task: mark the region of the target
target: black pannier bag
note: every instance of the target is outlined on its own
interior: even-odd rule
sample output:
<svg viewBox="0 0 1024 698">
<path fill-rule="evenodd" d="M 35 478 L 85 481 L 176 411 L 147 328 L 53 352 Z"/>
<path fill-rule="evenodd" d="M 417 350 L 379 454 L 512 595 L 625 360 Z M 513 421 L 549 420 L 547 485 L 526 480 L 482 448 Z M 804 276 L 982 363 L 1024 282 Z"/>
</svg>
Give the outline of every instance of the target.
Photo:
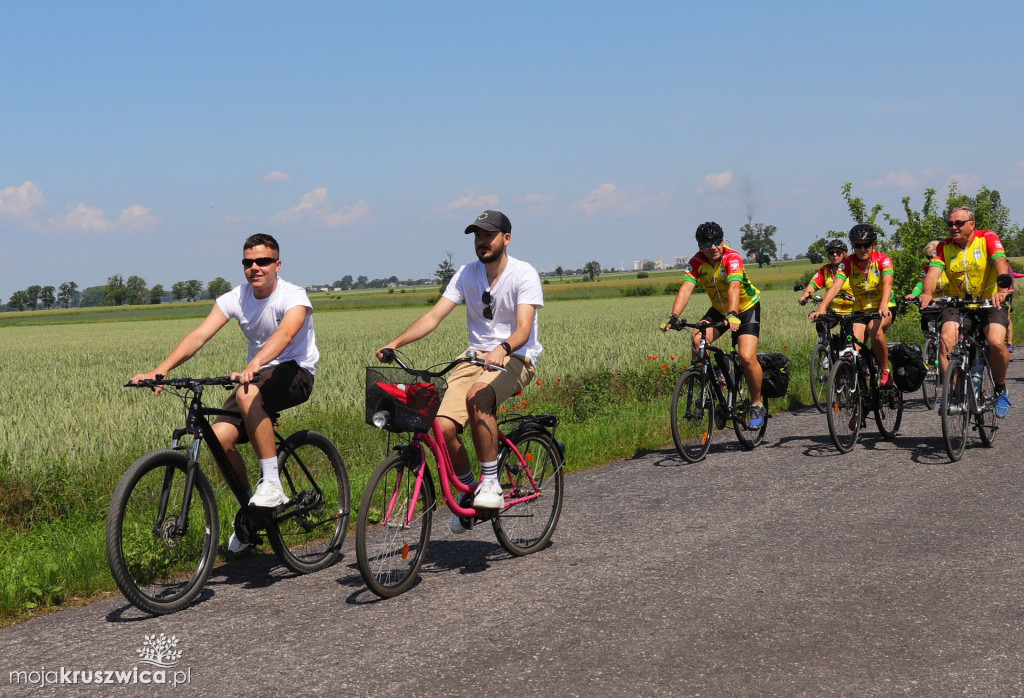
<svg viewBox="0 0 1024 698">
<path fill-rule="evenodd" d="M 763 397 L 774 399 L 784 397 L 788 390 L 790 375 L 788 369 L 788 357 L 781 353 L 758 353 L 757 357 L 763 371 L 762 390 Z"/>
<path fill-rule="evenodd" d="M 921 349 L 916 345 L 898 342 L 889 344 L 889 352 L 890 368 L 893 379 L 899 389 L 906 393 L 921 389 L 927 374 L 927 368 L 923 360 Z"/>
</svg>

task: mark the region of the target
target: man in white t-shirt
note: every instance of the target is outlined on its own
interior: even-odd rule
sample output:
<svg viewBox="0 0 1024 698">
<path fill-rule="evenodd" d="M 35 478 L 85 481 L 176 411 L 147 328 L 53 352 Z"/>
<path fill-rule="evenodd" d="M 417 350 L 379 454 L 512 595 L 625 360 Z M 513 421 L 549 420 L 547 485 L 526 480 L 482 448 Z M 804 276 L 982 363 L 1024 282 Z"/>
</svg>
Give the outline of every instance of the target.
<svg viewBox="0 0 1024 698">
<path fill-rule="evenodd" d="M 383 349 L 396 349 L 427 336 L 461 303 L 466 303 L 469 345 L 488 365 L 505 367 L 505 371 L 489 370 L 469 364 L 461 364 L 448 376 L 448 386 L 438 413 L 446 443 L 459 479 L 472 487 L 475 483 L 467 451 L 458 437 L 468 422 L 481 466 L 481 480 L 476 487 L 473 507 L 479 509 L 501 509 L 504 503 L 497 473 L 498 444 L 496 406 L 520 391 L 532 380 L 542 347 L 537 338 L 537 310 L 543 306 L 542 286 L 537 271 L 529 264 L 507 255 L 511 234 L 510 220 L 500 211 L 486 210 L 465 230 L 466 234 L 473 234 L 478 261 L 462 266 L 452 278 L 442 296 L 433 307 L 377 353 L 379 360 L 387 362 Z M 457 516 L 450 525 L 454 533 L 466 531 Z"/>
<path fill-rule="evenodd" d="M 289 501 L 279 480 L 273 425 L 268 415 L 305 402 L 310 394 L 319 357 L 312 321 L 312 306 L 304 289 L 278 277 L 281 266 L 278 243 L 272 236 L 260 233 L 251 236 L 244 242 L 242 263 L 247 282 L 218 298 L 209 315 L 196 329 L 189 333 L 153 371 L 133 376 L 133 384 L 167 374 L 193 356 L 232 318 L 236 319 L 249 344 L 247 365 L 239 372 L 230 374 L 240 384 L 224 404 L 224 409 L 242 413 L 242 419 L 219 416 L 212 426 L 241 483 L 248 483 L 245 464 L 236 446 L 250 440 L 260 462 L 262 476 L 254 494 L 249 490 L 234 494 L 254 507 L 275 508 Z M 228 549 L 238 553 L 249 544 L 246 532 L 232 532 Z"/>
</svg>

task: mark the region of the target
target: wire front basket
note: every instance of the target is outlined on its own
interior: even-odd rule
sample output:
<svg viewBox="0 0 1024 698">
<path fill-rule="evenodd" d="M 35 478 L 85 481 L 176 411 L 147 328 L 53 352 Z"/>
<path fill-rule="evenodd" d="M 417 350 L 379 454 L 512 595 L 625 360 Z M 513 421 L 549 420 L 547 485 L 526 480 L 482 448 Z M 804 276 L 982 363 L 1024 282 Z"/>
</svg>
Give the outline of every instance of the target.
<svg viewBox="0 0 1024 698">
<path fill-rule="evenodd" d="M 366 368 L 366 386 L 365 417 L 366 423 L 393 432 L 429 432 L 447 386 L 446 381 L 441 377 L 432 377 L 397 366 L 373 366 Z"/>
</svg>

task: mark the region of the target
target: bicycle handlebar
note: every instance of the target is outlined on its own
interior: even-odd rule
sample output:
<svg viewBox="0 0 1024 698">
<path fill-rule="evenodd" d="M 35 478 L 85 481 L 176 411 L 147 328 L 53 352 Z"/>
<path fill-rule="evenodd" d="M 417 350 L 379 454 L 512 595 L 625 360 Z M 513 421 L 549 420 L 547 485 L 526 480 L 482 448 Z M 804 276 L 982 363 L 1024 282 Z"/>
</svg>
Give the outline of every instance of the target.
<svg viewBox="0 0 1024 698">
<path fill-rule="evenodd" d="M 666 323 L 666 329 L 682 330 L 688 328 L 700 329 L 703 333 L 713 329 L 724 329 L 728 327 L 728 322 L 723 320 L 718 322 L 709 322 L 705 321 L 689 322 L 682 318 L 677 318 L 673 323 Z"/>
<path fill-rule="evenodd" d="M 128 382 L 121 387 L 148 388 L 152 389 L 159 386 L 183 388 L 195 390 L 197 386 L 219 385 L 228 388 L 238 384 L 238 380 L 227 376 L 222 376 L 206 378 L 193 378 L 189 377 L 171 378 L 161 375 L 157 375 L 156 379 L 146 379 L 136 383 Z M 256 374 L 253 383 L 258 382 L 260 374 Z"/>
<path fill-rule="evenodd" d="M 439 370 L 435 371 L 428 369 L 416 369 L 408 364 L 398 355 L 397 351 L 391 348 L 386 348 L 380 351 L 387 363 L 394 362 L 407 371 L 426 377 L 436 378 L 443 376 L 453 369 L 458 364 L 467 363 L 491 370 L 507 371 L 506 367 L 489 364 L 477 356 L 476 352 L 472 350 L 468 351 L 466 357 L 459 357 L 452 361 L 445 364 L 436 364 L 435 366 L 444 366 Z"/>
</svg>

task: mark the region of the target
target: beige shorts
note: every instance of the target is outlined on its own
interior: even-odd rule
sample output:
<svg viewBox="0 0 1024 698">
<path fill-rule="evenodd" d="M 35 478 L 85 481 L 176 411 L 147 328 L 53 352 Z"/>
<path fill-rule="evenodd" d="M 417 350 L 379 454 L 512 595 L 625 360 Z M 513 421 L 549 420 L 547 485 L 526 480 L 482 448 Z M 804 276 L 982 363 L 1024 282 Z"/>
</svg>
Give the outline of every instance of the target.
<svg viewBox="0 0 1024 698">
<path fill-rule="evenodd" d="M 495 407 L 524 389 L 536 374 L 531 359 L 513 355 L 505 359 L 505 371 L 489 370 L 470 364 L 459 364 L 447 378 L 447 388 L 437 415 L 450 419 L 462 428 L 469 422 L 468 409 L 466 403 L 466 397 L 472 385 L 480 383 L 490 386 L 495 395 Z"/>
</svg>

